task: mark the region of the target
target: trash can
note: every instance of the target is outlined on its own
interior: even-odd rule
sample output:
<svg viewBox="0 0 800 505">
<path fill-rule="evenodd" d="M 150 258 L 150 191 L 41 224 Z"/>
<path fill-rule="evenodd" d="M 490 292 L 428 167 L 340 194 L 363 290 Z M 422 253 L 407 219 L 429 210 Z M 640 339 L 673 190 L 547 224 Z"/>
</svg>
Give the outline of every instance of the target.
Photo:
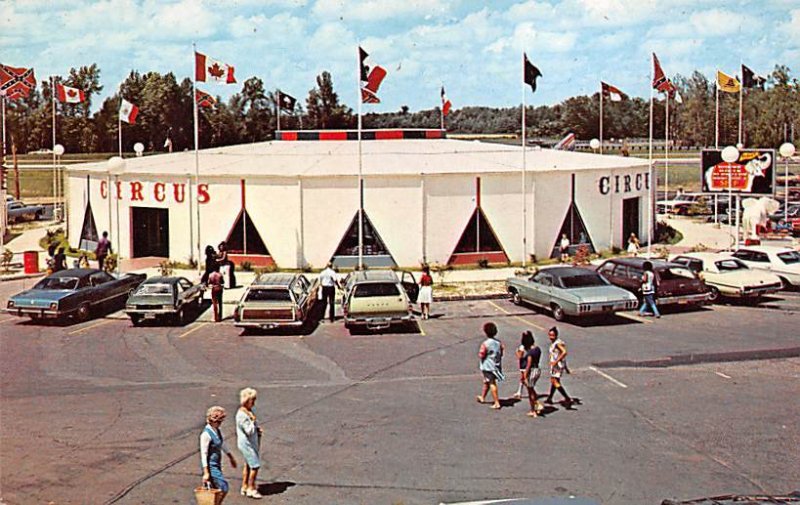
<svg viewBox="0 0 800 505">
<path fill-rule="evenodd" d="M 23 254 L 24 274 L 34 274 L 39 272 L 39 266 L 38 251 L 25 251 Z"/>
</svg>

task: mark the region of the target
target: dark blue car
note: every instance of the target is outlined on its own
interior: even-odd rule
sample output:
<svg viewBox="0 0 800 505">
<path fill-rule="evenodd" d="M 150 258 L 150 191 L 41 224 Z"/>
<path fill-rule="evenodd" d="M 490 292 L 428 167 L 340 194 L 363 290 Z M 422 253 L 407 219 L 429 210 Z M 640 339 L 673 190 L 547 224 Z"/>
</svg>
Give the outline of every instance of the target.
<svg viewBox="0 0 800 505">
<path fill-rule="evenodd" d="M 125 274 L 118 277 L 97 269 L 70 269 L 57 272 L 41 280 L 32 288 L 12 296 L 7 303 L 6 311 L 10 314 L 35 320 L 48 318 L 53 319 L 72 317 L 80 321 L 88 319 L 96 308 L 118 304 L 123 304 L 131 292 L 145 280 L 146 274 Z"/>
</svg>

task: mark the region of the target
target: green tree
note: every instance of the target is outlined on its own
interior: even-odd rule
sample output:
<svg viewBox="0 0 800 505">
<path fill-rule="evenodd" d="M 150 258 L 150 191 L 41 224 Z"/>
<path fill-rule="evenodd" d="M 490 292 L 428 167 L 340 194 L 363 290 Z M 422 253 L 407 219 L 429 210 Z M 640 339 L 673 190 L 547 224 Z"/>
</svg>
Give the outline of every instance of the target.
<svg viewBox="0 0 800 505">
<path fill-rule="evenodd" d="M 325 71 L 316 77 L 317 87 L 311 89 L 306 100 L 306 116 L 305 127 L 309 129 L 332 129 L 353 127 L 355 123 L 351 109 L 343 104 L 340 104 L 338 95 L 334 90 L 331 76 L 329 72 Z"/>
</svg>

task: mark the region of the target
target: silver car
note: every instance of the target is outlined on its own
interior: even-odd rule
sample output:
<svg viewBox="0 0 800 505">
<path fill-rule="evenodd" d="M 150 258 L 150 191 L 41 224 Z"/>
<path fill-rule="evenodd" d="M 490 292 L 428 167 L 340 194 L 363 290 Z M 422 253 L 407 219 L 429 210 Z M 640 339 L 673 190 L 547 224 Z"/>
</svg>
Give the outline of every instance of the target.
<svg viewBox="0 0 800 505">
<path fill-rule="evenodd" d="M 562 321 L 568 316 L 576 316 L 609 315 L 619 311 L 635 309 L 638 304 L 637 296 L 626 290 L 612 285 L 595 271 L 591 269 L 579 267 L 556 266 L 542 269 L 528 278 L 509 278 L 506 282 L 507 291 L 516 305 L 529 304 L 549 310 L 557 321 Z"/>
</svg>

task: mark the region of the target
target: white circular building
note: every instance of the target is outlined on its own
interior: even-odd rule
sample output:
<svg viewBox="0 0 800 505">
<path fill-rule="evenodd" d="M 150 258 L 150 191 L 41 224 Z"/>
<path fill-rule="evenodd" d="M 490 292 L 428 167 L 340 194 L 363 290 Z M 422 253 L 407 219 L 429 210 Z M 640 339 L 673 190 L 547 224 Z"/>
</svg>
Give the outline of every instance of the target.
<svg viewBox="0 0 800 505">
<path fill-rule="evenodd" d="M 166 257 L 179 261 L 201 257 L 204 247 L 226 241 L 234 261 L 262 265 L 274 263 L 283 268 L 322 267 L 331 259 L 339 266 L 357 266 L 359 255 L 359 220 L 364 265 L 416 267 L 422 262 L 447 264 L 508 263 L 552 256 L 564 232 L 574 249 L 583 243 L 595 251 L 615 246 L 624 248 L 631 232 L 643 237 L 647 232 L 649 178 L 646 160 L 535 148 L 526 149 L 524 172 L 522 147 L 444 138 L 440 130 L 381 130 L 363 132 L 360 161 L 356 132 L 281 132 L 281 140 L 201 150 L 196 158 L 193 151 L 126 159 L 125 167 L 110 170 L 107 162 L 68 166 L 68 231 L 71 245 L 92 250 L 100 232 L 108 230 L 115 245 L 119 241 L 122 257 Z M 359 192 L 359 165 L 364 187 Z"/>
</svg>

